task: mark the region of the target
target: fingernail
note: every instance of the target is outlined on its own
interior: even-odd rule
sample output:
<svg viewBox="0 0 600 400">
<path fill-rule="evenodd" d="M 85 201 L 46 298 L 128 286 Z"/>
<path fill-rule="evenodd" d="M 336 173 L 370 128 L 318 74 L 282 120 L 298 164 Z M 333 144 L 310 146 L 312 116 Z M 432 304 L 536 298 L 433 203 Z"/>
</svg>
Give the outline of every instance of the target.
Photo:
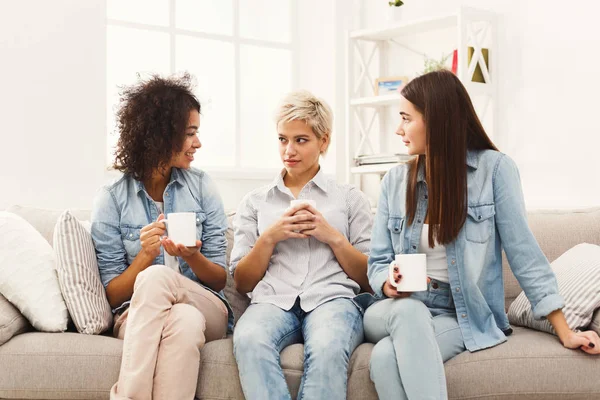
<svg viewBox="0 0 600 400">
<path fill-rule="evenodd" d="M 396 278 L 395 281 L 397 284 L 399 282 L 399 278 Z"/>
<path fill-rule="evenodd" d="M 398 275 L 398 279 L 401 279 L 402 277 L 402 275 Z"/>
<path fill-rule="evenodd" d="M 394 267 L 394 272 L 398 272 L 398 268 L 396 267 Z"/>
<path fill-rule="evenodd" d="M 595 348 L 595 344 L 591 342 L 590 342 L 588 346 L 588 347 L 593 348 Z"/>
</svg>

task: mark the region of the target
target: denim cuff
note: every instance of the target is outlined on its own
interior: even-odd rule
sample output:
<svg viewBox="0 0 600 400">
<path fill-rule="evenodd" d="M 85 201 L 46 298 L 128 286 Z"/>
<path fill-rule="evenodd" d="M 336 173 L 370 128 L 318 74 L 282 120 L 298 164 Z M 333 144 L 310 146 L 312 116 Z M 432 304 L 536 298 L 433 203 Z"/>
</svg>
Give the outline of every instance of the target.
<svg viewBox="0 0 600 400">
<path fill-rule="evenodd" d="M 386 297 L 382 290 L 383 285 L 388 278 L 388 272 L 387 268 L 382 268 L 379 272 L 375 273 L 370 281 L 370 284 L 376 298 L 380 299 L 384 299 Z"/>
<path fill-rule="evenodd" d="M 546 296 L 533 307 L 532 308 L 533 315 L 535 320 L 541 320 L 546 319 L 547 315 L 558 309 L 562 309 L 565 305 L 564 300 L 560 294 L 552 294 Z"/>
<path fill-rule="evenodd" d="M 100 273 L 102 283 L 105 289 L 112 280 L 122 274 L 120 273 L 109 272 L 105 272 L 101 274 Z"/>
</svg>

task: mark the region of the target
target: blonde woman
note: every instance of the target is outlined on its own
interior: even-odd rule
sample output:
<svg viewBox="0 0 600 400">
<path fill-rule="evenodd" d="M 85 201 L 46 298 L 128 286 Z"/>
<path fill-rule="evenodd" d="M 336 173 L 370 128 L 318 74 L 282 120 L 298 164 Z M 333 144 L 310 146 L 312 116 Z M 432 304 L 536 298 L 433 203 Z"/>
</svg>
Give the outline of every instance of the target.
<svg viewBox="0 0 600 400">
<path fill-rule="evenodd" d="M 332 127 L 332 113 L 328 105 L 308 92 L 300 91 L 289 94 L 278 109 L 276 118 L 280 156 L 284 167 L 271 184 L 253 191 L 243 199 L 234 222 L 235 240 L 232 255 L 231 269 L 239 291 L 251 295 L 251 304 L 238 322 L 234 335 L 234 352 L 238 365 L 244 395 L 248 400 L 291 399 L 280 363 L 280 353 L 287 345 L 304 342 L 304 369 L 298 399 L 346 399 L 347 369 L 350 354 L 363 341 L 362 308 L 355 300 L 360 291 L 370 291 L 366 274 L 372 220 L 368 201 L 360 191 L 348 185 L 341 185 L 323 174 L 318 162 L 329 146 Z M 306 203 L 290 207 L 290 202 L 297 199 L 315 201 L 313 205 Z"/>
</svg>

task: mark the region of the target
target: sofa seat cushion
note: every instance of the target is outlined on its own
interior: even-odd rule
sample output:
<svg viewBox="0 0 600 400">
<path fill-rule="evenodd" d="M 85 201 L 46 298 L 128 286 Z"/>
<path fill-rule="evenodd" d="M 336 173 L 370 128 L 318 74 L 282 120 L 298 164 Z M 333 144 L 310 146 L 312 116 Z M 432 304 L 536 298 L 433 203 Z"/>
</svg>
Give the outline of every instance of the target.
<svg viewBox="0 0 600 400">
<path fill-rule="evenodd" d="M 563 347 L 555 336 L 526 328 L 515 327 L 514 332 L 505 343 L 492 348 L 473 353 L 465 352 L 448 361 L 445 366 L 449 395 L 449 399 L 484 399 L 488 400 L 499 399 L 505 400 L 520 399 L 558 400 L 571 399 L 600 399 L 600 359 L 578 350 L 570 350 Z"/>
<path fill-rule="evenodd" d="M 74 333 L 53 333 L 31 332 L 15 336 L 0 348 L 0 398 L 13 399 L 108 399 L 111 386 L 117 381 L 121 361 L 122 341 L 108 336 L 86 335 Z"/>
<path fill-rule="evenodd" d="M 244 399 L 238 376 L 238 371 L 233 352 L 233 346 L 232 337 L 228 338 L 207 343 L 202 350 L 201 357 L 201 367 L 196 395 L 199 400 L 230 399 Z M 362 344 L 356 349 L 351 358 L 349 365 L 348 399 L 352 400 L 367 399 L 376 399 L 377 396 L 369 377 L 369 360 L 373 344 Z M 303 371 L 304 346 L 300 344 L 294 344 L 284 349 L 281 354 L 281 363 L 287 383 L 293 398 L 297 397 Z"/>
</svg>

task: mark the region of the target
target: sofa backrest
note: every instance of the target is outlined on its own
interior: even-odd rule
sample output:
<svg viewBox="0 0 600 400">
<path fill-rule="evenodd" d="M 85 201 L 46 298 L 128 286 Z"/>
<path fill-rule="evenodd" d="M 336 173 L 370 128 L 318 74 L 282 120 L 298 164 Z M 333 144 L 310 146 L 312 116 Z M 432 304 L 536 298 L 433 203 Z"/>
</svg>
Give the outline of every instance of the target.
<svg viewBox="0 0 600 400">
<path fill-rule="evenodd" d="M 600 207 L 581 210 L 568 210 L 534 211 L 528 213 L 529 224 L 542 250 L 550 262 L 553 261 L 566 251 L 577 244 L 585 242 L 600 245 Z M 54 225 L 63 210 L 53 210 L 19 206 L 13 206 L 6 210 L 20 215 L 32 225 L 52 244 Z M 508 308 L 521 291 L 520 286 L 511 271 L 503 254 L 503 272 L 504 278 L 506 307 Z M 232 280 L 229 276 L 225 292 L 237 318 L 243 313 L 249 302 L 247 297 L 236 292 Z M 230 213 L 228 217 L 229 227 L 226 236 L 228 242 L 227 253 L 227 263 L 229 261 L 233 240 L 232 219 L 234 214 Z M 90 210 L 71 210 L 79 220 L 89 220 Z"/>
<path fill-rule="evenodd" d="M 552 262 L 565 252 L 574 246 L 581 243 L 588 243 L 600 245 L 600 207 L 580 210 L 561 210 L 533 211 L 528 213 L 528 223 L 541 248 L 548 260 Z M 522 290 L 510 269 L 503 253 L 503 270 L 505 290 L 505 304 L 507 309 Z"/>
</svg>

